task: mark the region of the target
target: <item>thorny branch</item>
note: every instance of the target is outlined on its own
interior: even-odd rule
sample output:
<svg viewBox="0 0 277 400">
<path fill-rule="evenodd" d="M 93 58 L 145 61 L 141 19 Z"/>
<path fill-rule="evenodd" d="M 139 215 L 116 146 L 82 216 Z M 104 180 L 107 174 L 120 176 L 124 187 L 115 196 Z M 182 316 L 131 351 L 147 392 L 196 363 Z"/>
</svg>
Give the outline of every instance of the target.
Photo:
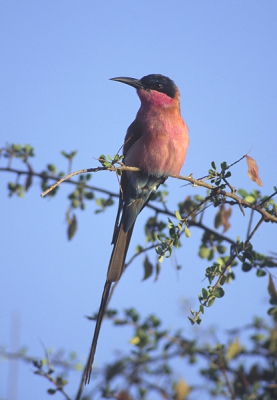
<svg viewBox="0 0 277 400">
<path fill-rule="evenodd" d="M 190 183 L 195 186 L 203 187 L 212 191 L 214 195 L 221 195 L 234 200 L 237 205 L 252 209 L 256 211 L 262 215 L 266 221 L 271 221 L 277 223 L 277 217 L 270 214 L 259 205 L 255 205 L 248 202 L 237 195 L 233 192 L 227 192 L 219 187 L 206 183 L 201 180 L 195 179 L 190 176 L 187 177 L 183 176 L 169 176 L 173 178 L 186 181 Z M 54 189 L 63 182 L 69 179 L 74 176 L 85 173 L 97 172 L 106 170 L 115 172 L 119 170 L 122 171 L 129 171 L 133 172 L 140 171 L 140 169 L 135 167 L 131 167 L 123 165 L 119 167 L 99 167 L 79 170 L 72 173 L 61 179 L 41 194 L 42 197 L 46 195 Z"/>
</svg>

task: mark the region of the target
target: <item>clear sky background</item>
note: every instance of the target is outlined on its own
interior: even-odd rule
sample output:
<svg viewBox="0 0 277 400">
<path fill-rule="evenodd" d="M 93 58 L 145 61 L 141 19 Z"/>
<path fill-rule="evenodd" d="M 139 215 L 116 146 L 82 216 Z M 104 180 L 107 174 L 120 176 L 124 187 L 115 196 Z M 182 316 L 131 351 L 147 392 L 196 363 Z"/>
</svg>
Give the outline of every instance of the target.
<svg viewBox="0 0 277 400">
<path fill-rule="evenodd" d="M 114 155 L 121 146 L 127 128 L 134 118 L 140 101 L 133 88 L 108 80 L 117 76 L 141 77 L 151 73 L 161 73 L 173 79 L 180 89 L 182 114 L 190 130 L 190 147 L 182 174 L 197 177 L 205 176 L 211 161 L 231 163 L 249 151 L 260 167 L 263 194 L 271 194 L 276 183 L 277 157 L 277 78 L 277 1 L 144 1 L 2 1 L 0 5 L 1 81 L 0 129 L 1 147 L 7 143 L 30 144 L 35 147 L 36 158 L 32 162 L 34 169 L 41 172 L 49 162 L 55 163 L 59 170 L 67 170 L 67 164 L 60 151 L 78 150 L 73 170 L 97 166 L 95 159 L 102 153 Z M 13 180 L 13 174 L 2 173 L 0 177 L 1 217 L 0 241 L 1 245 L 0 314 L 0 343 L 11 349 L 11 325 L 14 314 L 20 321 L 20 344 L 28 346 L 30 355 L 44 357 L 43 347 L 77 351 L 81 361 L 85 362 L 91 342 L 94 324 L 83 317 L 98 310 L 111 249 L 110 244 L 116 210 L 114 206 L 104 214 L 94 215 L 95 205 L 90 203 L 85 212 L 78 211 L 78 233 L 71 242 L 67 242 L 65 214 L 68 205 L 66 196 L 72 188 L 64 184 L 57 198 L 41 199 L 38 180 L 24 199 L 8 198 L 6 186 L 8 180 Z M 175 254 L 183 269 L 177 273 L 171 260 L 164 261 L 159 280 L 142 282 L 142 259 L 137 259 L 122 278 L 110 305 L 120 310 L 135 306 L 144 318 L 153 312 L 163 319 L 165 328 L 181 329 L 191 338 L 199 334 L 199 328 L 192 328 L 182 307 L 184 300 L 196 309 L 198 305 L 197 295 L 206 282 L 202 282 L 207 264 L 196 257 L 201 231 L 192 228 L 192 235 Z M 244 273 L 237 267 L 235 282 L 225 287 L 226 295 L 205 313 L 200 329 L 215 328 L 217 338 L 222 338 L 225 330 L 250 322 L 254 315 L 265 314 L 268 307 L 267 278 L 256 278 L 254 272 Z M 117 350 L 123 354 L 132 346 L 127 343 L 131 330 L 114 327 L 104 320 L 94 365 L 100 367 L 116 358 Z M 20 364 L 17 400 L 50 398 L 45 391 L 50 385 L 45 380 L 34 375 L 30 366 Z M 179 181 L 168 180 L 169 207 L 174 210 L 178 201 L 197 193 L 204 195 L 206 191 L 182 185 Z M 276 227 L 268 225 L 258 231 L 253 243 L 260 252 L 276 251 Z M 244 160 L 232 169 L 233 183 L 237 188 L 260 189 L 248 178 L 246 164 Z M 236 211 L 232 217 L 230 235 L 245 238 L 248 220 Z M 97 173 L 91 183 L 117 192 L 119 186 L 113 173 Z M 7 399 L 9 364 L 2 360 L 0 364 L 0 399 Z M 138 243 L 143 243 L 143 223 L 149 211 L 140 216 L 131 244 L 129 256 Z M 176 362 L 177 376 L 192 384 L 198 381 L 186 364 Z M 77 375 L 66 389 L 72 397 L 80 380 Z M 206 224 L 211 223 L 214 210 L 205 217 Z M 153 251 L 149 256 L 152 261 L 156 258 Z"/>
</svg>

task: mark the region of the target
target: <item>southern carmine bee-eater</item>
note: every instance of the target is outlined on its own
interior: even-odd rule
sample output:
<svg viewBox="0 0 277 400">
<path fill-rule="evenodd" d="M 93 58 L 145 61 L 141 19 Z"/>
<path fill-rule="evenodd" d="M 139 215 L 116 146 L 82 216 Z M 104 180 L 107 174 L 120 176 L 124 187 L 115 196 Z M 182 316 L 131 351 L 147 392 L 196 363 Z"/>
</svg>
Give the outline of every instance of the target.
<svg viewBox="0 0 277 400">
<path fill-rule="evenodd" d="M 112 283 L 120 279 L 125 263 L 127 253 L 136 219 L 138 215 L 148 202 L 159 186 L 170 176 L 178 176 L 184 162 L 189 142 L 188 129 L 180 114 L 180 93 L 174 82 L 169 78 L 159 74 L 152 74 L 139 79 L 124 77 L 111 78 L 112 80 L 124 83 L 135 88 L 140 99 L 141 105 L 135 119 L 128 128 L 124 143 L 123 152 L 125 165 L 140 168 L 139 172 L 122 171 L 121 188 L 119 198 L 119 206 L 115 224 L 112 242 L 113 247 L 95 329 L 89 357 L 87 363 L 85 373 L 85 383 L 89 382 L 100 329 Z"/>
</svg>

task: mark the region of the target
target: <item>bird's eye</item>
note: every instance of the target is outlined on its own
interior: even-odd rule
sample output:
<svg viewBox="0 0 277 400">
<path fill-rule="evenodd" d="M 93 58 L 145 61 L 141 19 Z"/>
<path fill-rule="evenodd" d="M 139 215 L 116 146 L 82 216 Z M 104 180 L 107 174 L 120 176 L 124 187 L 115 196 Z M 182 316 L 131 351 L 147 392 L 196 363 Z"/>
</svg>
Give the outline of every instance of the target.
<svg viewBox="0 0 277 400">
<path fill-rule="evenodd" d="M 161 89 L 162 88 L 162 84 L 157 82 L 156 84 L 155 82 L 155 88 L 157 89 Z"/>
</svg>

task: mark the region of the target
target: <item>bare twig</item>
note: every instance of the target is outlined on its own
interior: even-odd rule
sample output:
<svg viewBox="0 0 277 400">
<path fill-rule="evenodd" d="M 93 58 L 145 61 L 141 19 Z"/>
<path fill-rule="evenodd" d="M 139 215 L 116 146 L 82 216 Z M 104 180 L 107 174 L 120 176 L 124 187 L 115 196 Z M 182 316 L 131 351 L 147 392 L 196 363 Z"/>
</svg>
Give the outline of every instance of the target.
<svg viewBox="0 0 277 400">
<path fill-rule="evenodd" d="M 0 171 L 9 172 L 14 173 L 20 175 L 29 175 L 37 177 L 41 179 L 50 180 L 52 180 L 58 182 L 61 180 L 53 175 L 47 174 L 44 172 L 39 173 L 27 171 L 20 170 L 12 168 L 6 168 L 0 167 Z M 109 191 L 109 190 L 94 186 L 90 185 L 89 186 L 86 182 L 85 187 L 87 189 L 93 190 L 104 194 L 110 195 L 109 196 L 118 198 L 119 197 L 118 193 L 116 193 Z M 76 181 L 74 180 L 69 179 L 65 182 L 71 184 L 76 185 Z"/>
<path fill-rule="evenodd" d="M 85 169 L 79 170 L 69 174 L 61 179 L 41 194 L 42 198 L 58 186 L 63 182 L 69 179 L 74 176 L 84 173 L 96 172 L 108 170 L 109 171 L 115 171 L 120 170 L 125 171 L 123 170 L 134 171 L 140 171 L 140 169 L 135 167 L 130 167 L 122 166 L 117 168 L 113 167 L 100 167 Z"/>
<path fill-rule="evenodd" d="M 254 210 L 252 209 L 250 213 L 250 219 L 248 225 L 247 233 L 246 238 L 248 238 L 251 230 L 253 219 L 254 214 Z"/>
</svg>

